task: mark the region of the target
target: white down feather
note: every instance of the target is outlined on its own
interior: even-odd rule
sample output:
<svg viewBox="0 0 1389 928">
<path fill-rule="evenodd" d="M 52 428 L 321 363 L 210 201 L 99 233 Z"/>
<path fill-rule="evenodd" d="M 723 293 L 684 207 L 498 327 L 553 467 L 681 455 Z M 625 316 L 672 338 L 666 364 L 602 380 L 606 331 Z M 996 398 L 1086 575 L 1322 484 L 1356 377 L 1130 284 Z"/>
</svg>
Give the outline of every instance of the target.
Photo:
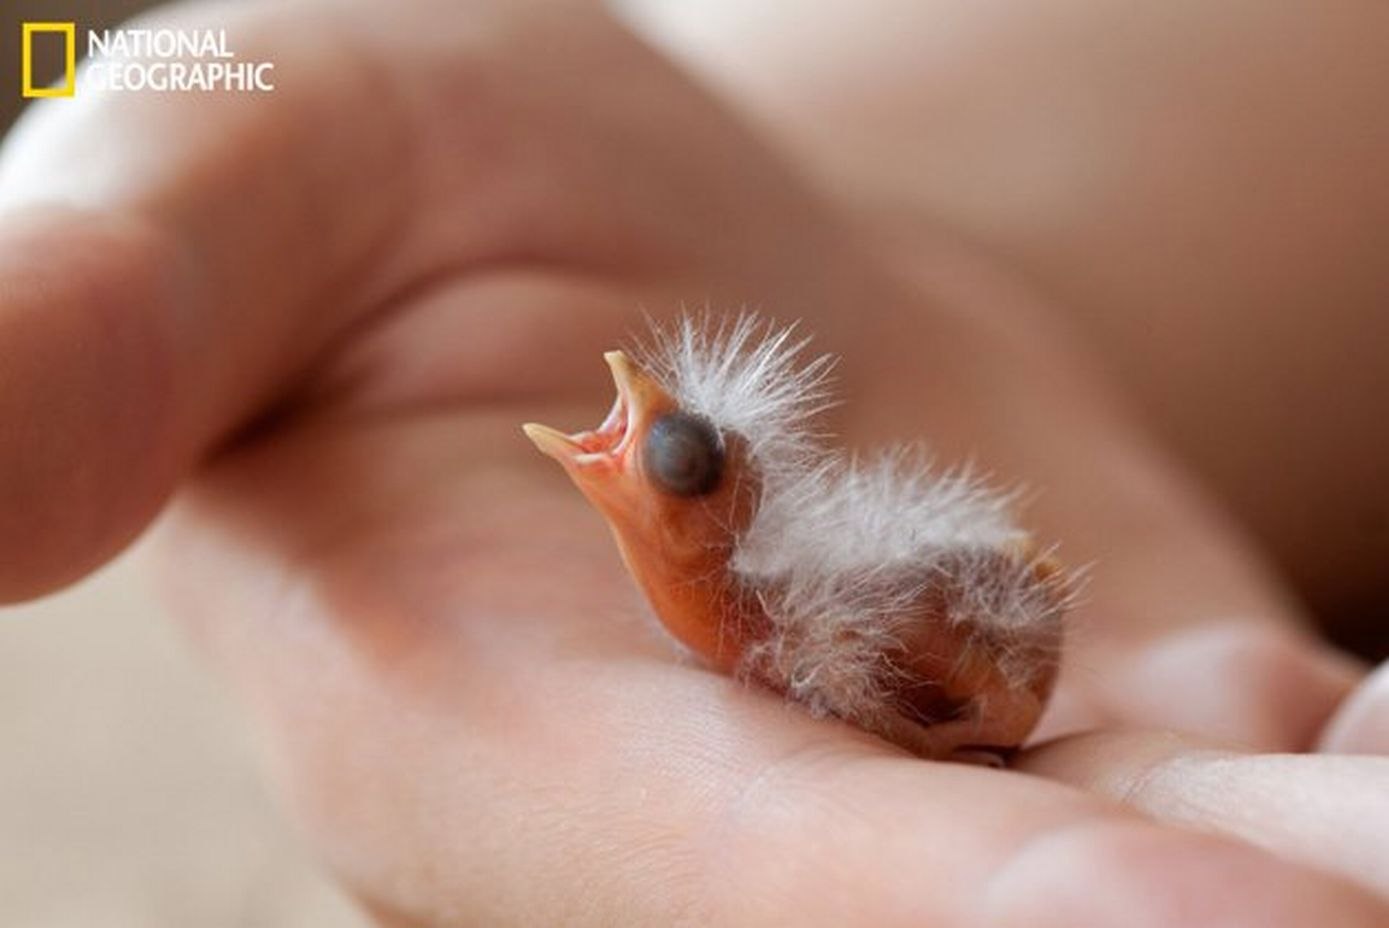
<svg viewBox="0 0 1389 928">
<path fill-rule="evenodd" d="M 653 329 L 653 337 L 635 352 L 640 362 L 685 409 L 744 439 L 763 488 L 755 517 L 739 538 L 730 565 L 732 580 L 758 595 L 775 631 L 748 650 L 743 671 L 775 677 L 788 694 L 820 714 L 831 713 L 873 728 L 875 720 L 898 709 L 891 702 L 902 672 L 888 660 L 904 621 L 918 613 L 924 589 L 934 585 L 945 601 L 947 622 L 970 623 L 1002 651 L 1001 667 L 1016 686 L 1028 683 L 1057 645 L 1056 627 L 1067 604 L 1058 584 L 1039 581 L 1034 562 L 1023 556 L 1027 534 L 1012 521 L 1011 496 L 990 490 L 966 470 L 935 472 L 920 447 L 898 447 L 862 462 L 829 447 L 815 425 L 816 415 L 835 403 L 828 387 L 835 359 L 825 355 L 807 357 L 808 338 L 746 312 L 728 318 L 683 316 L 674 327 Z"/>
</svg>

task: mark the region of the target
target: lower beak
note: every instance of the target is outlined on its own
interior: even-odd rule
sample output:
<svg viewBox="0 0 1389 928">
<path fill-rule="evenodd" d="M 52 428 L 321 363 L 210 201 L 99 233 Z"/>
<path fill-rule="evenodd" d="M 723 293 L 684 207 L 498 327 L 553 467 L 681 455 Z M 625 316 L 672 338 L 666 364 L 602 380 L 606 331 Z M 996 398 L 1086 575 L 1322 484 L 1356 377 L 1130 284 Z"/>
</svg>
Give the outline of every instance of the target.
<svg viewBox="0 0 1389 928">
<path fill-rule="evenodd" d="M 539 423 L 527 423 L 522 426 L 524 432 L 541 452 L 563 463 L 567 463 L 583 450 L 579 443 L 561 431 Z"/>
</svg>

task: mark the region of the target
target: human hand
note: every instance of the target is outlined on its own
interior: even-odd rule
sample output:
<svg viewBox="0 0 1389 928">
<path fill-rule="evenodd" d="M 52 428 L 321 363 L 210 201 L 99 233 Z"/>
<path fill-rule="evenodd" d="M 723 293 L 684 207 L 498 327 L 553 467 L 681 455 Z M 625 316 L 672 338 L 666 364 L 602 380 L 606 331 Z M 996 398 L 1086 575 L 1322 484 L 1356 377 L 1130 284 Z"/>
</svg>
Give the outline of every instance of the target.
<svg viewBox="0 0 1389 928">
<path fill-rule="evenodd" d="M 210 656 L 232 678 L 267 732 L 275 775 L 332 867 L 383 921 L 403 924 L 706 921 L 1107 923 L 1139 911 L 1166 925 L 1200 912 L 1296 925 L 1313 917 L 1373 924 L 1385 911 L 1359 889 L 1240 844 L 1163 827 L 1043 778 L 912 761 L 874 740 L 678 661 L 644 618 L 599 522 L 516 432 L 522 418 L 587 419 L 607 392 L 597 353 L 638 322 L 641 304 L 659 313 L 683 300 L 791 307 L 844 356 L 850 396 L 841 428 L 856 443 L 929 430 L 947 450 L 1003 448 L 1017 419 L 986 411 L 1002 366 L 936 371 L 964 402 L 922 409 L 891 344 L 919 331 L 998 356 L 1016 340 L 951 308 L 991 306 L 1001 287 L 951 261 L 926 286 L 863 247 L 860 231 L 804 189 L 776 158 L 638 44 L 586 7 L 420 3 L 391 10 L 336 3 L 173 12 L 174 17 L 214 16 L 249 54 L 296 63 L 273 98 L 116 98 L 47 107 L 9 143 L 0 184 L 5 205 L 0 410 L 12 453 L 3 458 L 0 588 L 12 599 L 74 577 L 122 545 L 184 484 L 169 526 L 172 596 Z M 1058 431 L 1098 427 L 1085 403 L 1050 421 Z M 100 152 L 67 144 L 100 137 Z"/>
</svg>

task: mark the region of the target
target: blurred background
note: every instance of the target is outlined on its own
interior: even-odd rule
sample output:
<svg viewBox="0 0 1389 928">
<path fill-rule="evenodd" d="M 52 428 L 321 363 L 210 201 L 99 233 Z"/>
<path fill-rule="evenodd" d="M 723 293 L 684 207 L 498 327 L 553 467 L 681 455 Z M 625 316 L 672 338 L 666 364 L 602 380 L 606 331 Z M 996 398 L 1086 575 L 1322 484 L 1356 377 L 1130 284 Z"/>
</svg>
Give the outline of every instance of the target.
<svg viewBox="0 0 1389 928">
<path fill-rule="evenodd" d="M 200 667 L 154 599 L 145 578 L 147 554 L 139 548 L 76 588 L 32 605 L 0 610 L 0 891 L 0 925 L 17 928 L 361 928 L 367 923 L 317 870 L 263 790 L 242 722 L 214 680 Z"/>
<path fill-rule="evenodd" d="M 0 609 L 0 925 L 15 928 L 363 928 L 367 923 L 316 868 L 264 791 L 241 721 L 212 678 L 200 667 L 154 599 L 141 567 L 148 556 L 138 549 L 73 590 L 31 605 Z M 72 20 L 92 29 L 114 26 L 148 4 L 130 0 L 13 0 L 0 6 L 0 131 L 6 131 L 25 103 L 20 94 L 20 22 Z M 35 46 L 35 82 L 58 78 L 62 64 L 60 43 L 39 42 Z"/>
</svg>

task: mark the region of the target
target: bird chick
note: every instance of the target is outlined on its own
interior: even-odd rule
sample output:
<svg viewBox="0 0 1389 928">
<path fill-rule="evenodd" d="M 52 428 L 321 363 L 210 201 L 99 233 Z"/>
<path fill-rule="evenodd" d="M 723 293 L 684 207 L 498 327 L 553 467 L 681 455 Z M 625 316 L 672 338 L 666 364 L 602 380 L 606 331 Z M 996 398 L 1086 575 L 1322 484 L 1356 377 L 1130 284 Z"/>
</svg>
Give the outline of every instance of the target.
<svg viewBox="0 0 1389 928">
<path fill-rule="evenodd" d="M 609 523 L 624 562 L 668 632 L 712 666 L 781 691 L 817 715 L 835 715 L 923 756 L 939 758 L 1015 748 L 1032 732 L 1055 681 L 1071 579 L 1011 520 L 1008 497 L 988 491 L 964 473 L 932 474 L 920 450 L 898 448 L 864 462 L 827 447 L 811 423 L 830 404 L 828 355 L 805 359 L 806 339 L 746 314 L 719 322 L 685 317 L 631 357 L 620 351 L 606 353 L 618 396 L 598 428 L 569 435 L 533 422 L 523 428 L 539 449 L 556 460 Z"/>
</svg>

